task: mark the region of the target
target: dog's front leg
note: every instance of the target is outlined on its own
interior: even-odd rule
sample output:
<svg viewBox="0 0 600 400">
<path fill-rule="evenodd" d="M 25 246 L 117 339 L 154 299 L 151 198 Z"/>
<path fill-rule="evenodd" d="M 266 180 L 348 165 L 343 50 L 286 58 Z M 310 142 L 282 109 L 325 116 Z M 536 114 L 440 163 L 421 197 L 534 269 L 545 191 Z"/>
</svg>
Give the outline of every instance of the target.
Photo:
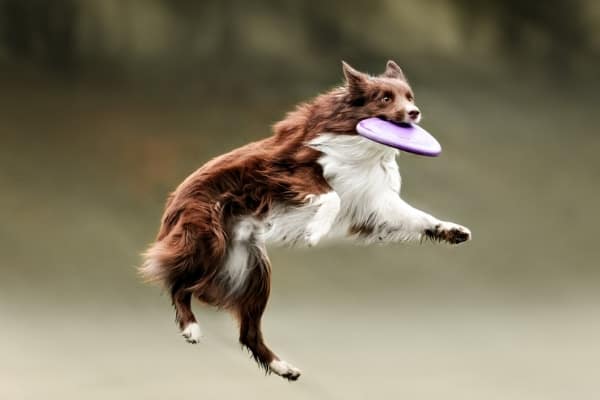
<svg viewBox="0 0 600 400">
<path fill-rule="evenodd" d="M 317 207 L 317 210 L 306 226 L 305 239 L 309 246 L 315 246 L 330 230 L 340 210 L 340 199 L 337 193 L 333 191 L 317 196 L 312 200 Z"/>
<path fill-rule="evenodd" d="M 400 198 L 396 193 L 381 204 L 378 213 L 384 222 L 378 225 L 377 239 L 380 241 L 400 241 L 419 240 L 423 238 L 428 238 L 434 240 L 447 242 L 451 244 L 458 244 L 471 239 L 471 233 L 469 229 L 463 226 L 450 222 L 442 221 L 427 213 L 413 207 Z"/>
</svg>

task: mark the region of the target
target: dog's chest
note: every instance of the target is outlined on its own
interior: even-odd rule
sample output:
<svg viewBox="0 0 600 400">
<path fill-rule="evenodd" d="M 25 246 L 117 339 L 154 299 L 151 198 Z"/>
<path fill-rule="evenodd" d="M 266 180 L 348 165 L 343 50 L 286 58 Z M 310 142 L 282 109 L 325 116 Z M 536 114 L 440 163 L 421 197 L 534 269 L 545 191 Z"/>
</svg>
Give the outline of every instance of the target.
<svg viewBox="0 0 600 400">
<path fill-rule="evenodd" d="M 340 197 L 340 210 L 330 233 L 330 237 L 345 237 L 358 226 L 377 226 L 385 221 L 384 203 L 391 197 L 397 197 L 400 191 L 401 181 L 398 166 L 395 159 L 395 153 L 382 151 L 373 157 L 348 163 L 348 159 L 342 159 L 325 155 L 321 160 L 326 178 L 330 185 Z"/>
<path fill-rule="evenodd" d="M 395 150 L 370 142 L 360 137 L 324 134 L 310 144 L 321 151 L 323 156 L 318 160 L 323 168 L 323 175 L 339 198 L 339 209 L 333 219 L 333 223 L 327 237 L 332 238 L 346 237 L 353 226 L 375 223 L 382 215 L 378 210 L 386 194 L 399 195 L 401 180 L 395 157 L 397 153 Z M 304 205 L 297 207 L 276 207 L 265 221 L 265 238 L 268 242 L 280 244 L 304 244 L 307 232 L 307 228 L 323 204 L 321 199 L 326 199 L 328 195 L 310 196 Z"/>
</svg>

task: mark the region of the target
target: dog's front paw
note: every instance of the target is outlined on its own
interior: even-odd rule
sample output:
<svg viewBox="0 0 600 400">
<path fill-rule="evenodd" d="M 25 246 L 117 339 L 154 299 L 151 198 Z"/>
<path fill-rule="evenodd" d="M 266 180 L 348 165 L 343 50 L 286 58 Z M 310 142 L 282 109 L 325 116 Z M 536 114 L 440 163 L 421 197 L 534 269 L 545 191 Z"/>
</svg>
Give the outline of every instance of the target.
<svg viewBox="0 0 600 400">
<path fill-rule="evenodd" d="M 318 226 L 315 222 L 308 225 L 308 226 L 304 235 L 304 240 L 308 247 L 312 247 L 316 246 L 327 233 L 328 230 L 322 226 Z"/>
<path fill-rule="evenodd" d="M 469 229 L 463 226 L 449 222 L 441 222 L 432 228 L 425 231 L 424 236 L 432 240 L 440 241 L 444 241 L 451 244 L 458 244 L 472 239 L 472 235 Z"/>
<path fill-rule="evenodd" d="M 306 233 L 304 237 L 304 239 L 308 247 L 312 247 L 316 246 L 319 242 L 321 238 L 321 234 L 317 232 L 313 232 L 311 233 Z"/>
</svg>

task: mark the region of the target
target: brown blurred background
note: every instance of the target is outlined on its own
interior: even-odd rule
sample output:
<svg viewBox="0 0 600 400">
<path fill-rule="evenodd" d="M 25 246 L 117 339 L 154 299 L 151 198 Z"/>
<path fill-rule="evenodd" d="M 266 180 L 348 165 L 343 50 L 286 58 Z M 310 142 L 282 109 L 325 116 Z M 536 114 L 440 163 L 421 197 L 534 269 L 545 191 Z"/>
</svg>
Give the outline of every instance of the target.
<svg viewBox="0 0 600 400">
<path fill-rule="evenodd" d="M 594 398 L 600 393 L 599 249 L 597 244 L 600 167 L 597 110 L 600 98 L 600 7 L 592 0 L 504 1 L 444 0 L 303 1 L 45 0 L 0 0 L 0 376 L 0 399 L 167 399 L 193 397 L 212 399 L 512 399 L 535 400 Z M 274 292 L 263 324 L 268 341 L 275 350 L 305 372 L 297 384 L 263 375 L 236 342 L 236 325 L 227 315 L 196 306 L 207 339 L 195 348 L 179 338 L 167 295 L 140 282 L 135 273 L 140 253 L 155 235 L 166 195 L 189 173 L 212 157 L 270 133 L 269 127 L 294 105 L 341 82 L 341 58 L 370 73 L 379 73 L 390 57 L 405 68 L 425 117 L 423 124 L 443 144 L 444 152 L 436 160 L 402 153 L 403 197 L 417 206 L 472 228 L 474 241 L 458 248 L 432 244 L 373 247 L 342 246 L 307 250 L 272 249 Z"/>
</svg>

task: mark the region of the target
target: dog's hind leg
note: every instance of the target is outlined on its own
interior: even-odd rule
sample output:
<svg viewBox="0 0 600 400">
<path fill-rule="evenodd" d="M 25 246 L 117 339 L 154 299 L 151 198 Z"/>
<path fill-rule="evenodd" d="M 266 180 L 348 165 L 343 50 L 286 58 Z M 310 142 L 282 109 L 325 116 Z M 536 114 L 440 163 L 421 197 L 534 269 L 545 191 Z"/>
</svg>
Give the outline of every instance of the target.
<svg viewBox="0 0 600 400">
<path fill-rule="evenodd" d="M 194 283 L 195 274 L 187 272 L 182 272 L 190 269 L 188 265 L 193 265 L 192 250 L 182 249 L 182 246 L 167 246 L 164 241 L 158 241 L 152 245 L 145 254 L 145 259 L 144 263 L 140 269 L 140 272 L 147 281 L 157 282 L 161 282 L 164 287 L 169 290 L 175 312 L 175 319 L 186 340 L 191 343 L 197 343 L 201 336 L 200 328 L 192 311 L 191 306 L 192 291 L 189 289 L 189 285 Z"/>
<path fill-rule="evenodd" d="M 267 371 L 272 372 L 289 380 L 297 380 L 301 374 L 299 370 L 278 357 L 275 353 L 271 351 L 265 343 L 261 329 L 261 319 L 268 301 L 270 290 L 270 263 L 263 249 L 254 247 L 248 266 L 251 270 L 246 283 L 245 294 L 238 299 L 234 310 L 240 322 L 240 343 L 249 349 L 257 363 Z"/>
<path fill-rule="evenodd" d="M 195 344 L 199 342 L 202 337 L 202 333 L 199 325 L 196 320 L 191 308 L 192 292 L 186 288 L 176 284 L 172 287 L 171 292 L 172 302 L 175 309 L 176 317 L 176 321 L 181 329 L 181 333 L 187 342 Z"/>
</svg>

